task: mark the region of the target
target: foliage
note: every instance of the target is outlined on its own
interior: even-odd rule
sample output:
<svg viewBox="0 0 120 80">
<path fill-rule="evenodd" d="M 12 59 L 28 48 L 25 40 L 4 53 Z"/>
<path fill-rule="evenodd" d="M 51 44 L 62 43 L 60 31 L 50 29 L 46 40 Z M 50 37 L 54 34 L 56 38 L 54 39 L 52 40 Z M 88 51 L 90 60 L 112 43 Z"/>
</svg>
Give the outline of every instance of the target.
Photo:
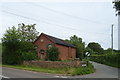
<svg viewBox="0 0 120 80">
<path fill-rule="evenodd" d="M 25 25 L 23 22 L 22 24 L 18 24 L 18 28 L 19 26 L 18 30 L 21 35 L 22 40 L 24 41 L 31 42 L 35 41 L 35 39 L 36 39 L 38 34 L 40 34 L 36 31 L 35 26 L 35 24 L 31 25 Z"/>
<path fill-rule="evenodd" d="M 83 41 L 82 43 L 82 38 L 80 38 L 75 35 L 74 35 L 70 37 L 70 40 L 65 40 L 68 42 L 75 46 L 76 46 L 76 57 L 81 59 L 82 60 L 84 52 L 85 47 L 85 43 Z"/>
<path fill-rule="evenodd" d="M 3 63 L 10 64 L 19 64 L 23 62 L 23 60 L 32 60 L 33 58 L 36 59 L 37 53 L 36 55 L 36 50 L 34 44 L 32 43 L 37 36 L 37 32 L 35 28 L 35 24 L 31 25 L 26 25 L 22 23 L 23 24 L 19 24 L 19 28 L 17 30 L 14 26 L 11 28 L 8 29 L 10 30 L 7 30 L 2 39 L 2 43 L 4 47 L 3 48 L 3 53 L 2 57 Z"/>
<path fill-rule="evenodd" d="M 4 46 L 2 58 L 3 63 L 10 64 L 19 64 L 23 61 L 22 60 L 21 52 L 19 52 L 20 50 L 20 37 L 18 31 L 17 30 L 14 26 L 10 29 L 9 27 L 9 30 L 5 31 L 7 32 L 5 33 L 3 38 L 2 39 L 3 46 Z"/>
<path fill-rule="evenodd" d="M 84 51 L 84 53 L 89 52 L 91 54 L 89 55 L 94 55 L 95 53 L 93 50 L 88 47 L 86 47 Z M 86 57 L 85 53 L 84 56 L 85 57 Z"/>
<path fill-rule="evenodd" d="M 59 53 L 60 55 L 59 49 L 53 46 L 53 47 L 48 48 L 46 51 L 47 55 L 47 59 L 53 61 L 58 61 L 59 59 Z"/>
<path fill-rule="evenodd" d="M 116 2 L 118 1 L 113 1 L 114 5 L 114 8 L 117 10 L 115 11 L 120 11 L 120 1 Z"/>
<path fill-rule="evenodd" d="M 108 48 L 107 50 L 103 50 L 105 51 L 103 52 L 107 54 L 108 52 L 108 54 L 111 53 L 112 53 L 112 48 Z"/>
<path fill-rule="evenodd" d="M 120 64 L 118 64 L 120 61 L 120 57 L 119 59 L 120 55 L 120 52 L 116 53 L 109 53 L 102 55 L 94 55 L 90 57 L 91 60 L 99 63 L 104 64 L 115 67 L 119 67 L 120 69 Z"/>
<path fill-rule="evenodd" d="M 35 45 L 33 43 L 25 41 L 21 41 L 21 46 L 25 46 L 21 48 L 21 51 L 24 52 L 31 52 L 36 53 Z"/>
<path fill-rule="evenodd" d="M 24 60 L 32 60 L 37 59 L 37 53 L 35 48 L 35 44 L 34 46 L 33 42 L 37 37 L 38 33 L 35 28 L 35 24 L 31 25 L 25 25 L 23 22 L 22 24 L 18 24 L 18 28 L 19 26 L 18 31 L 21 36 L 21 46 L 25 46 L 21 48 L 23 59 Z"/>
<path fill-rule="evenodd" d="M 22 52 L 23 60 L 28 61 L 37 59 L 37 54 L 36 54 L 32 52 Z"/>
<path fill-rule="evenodd" d="M 92 64 L 90 63 L 89 62 L 87 67 L 82 67 L 76 68 L 74 73 L 72 74 L 74 75 L 78 75 L 89 74 L 95 72 L 95 70 Z"/>
<path fill-rule="evenodd" d="M 104 51 L 100 44 L 98 43 L 92 42 L 90 43 L 89 43 L 87 47 L 88 47 L 95 52 L 95 53 L 100 54 L 104 53 Z"/>
</svg>

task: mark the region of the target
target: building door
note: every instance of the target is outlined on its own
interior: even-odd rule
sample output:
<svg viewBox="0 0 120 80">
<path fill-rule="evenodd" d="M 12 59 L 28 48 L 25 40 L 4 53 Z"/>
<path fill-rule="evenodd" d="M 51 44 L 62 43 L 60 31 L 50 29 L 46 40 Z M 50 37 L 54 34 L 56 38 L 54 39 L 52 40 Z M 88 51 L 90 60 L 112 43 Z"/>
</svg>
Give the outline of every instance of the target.
<svg viewBox="0 0 120 80">
<path fill-rule="evenodd" d="M 44 59 L 44 49 L 40 49 L 40 58 L 43 59 Z"/>
</svg>

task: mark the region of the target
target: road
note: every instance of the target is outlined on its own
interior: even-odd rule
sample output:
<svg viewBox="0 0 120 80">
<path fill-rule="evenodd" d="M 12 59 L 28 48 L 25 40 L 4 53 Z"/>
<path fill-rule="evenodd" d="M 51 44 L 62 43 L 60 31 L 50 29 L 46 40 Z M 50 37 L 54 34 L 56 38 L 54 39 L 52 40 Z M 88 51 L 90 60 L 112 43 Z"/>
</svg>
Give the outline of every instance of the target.
<svg viewBox="0 0 120 80">
<path fill-rule="evenodd" d="M 120 69 L 112 67 L 102 64 L 97 63 L 95 62 L 91 62 L 94 66 L 96 70 L 96 72 L 91 74 L 79 76 L 73 76 L 76 78 L 118 78 L 120 75 L 119 76 L 120 72 Z"/>
<path fill-rule="evenodd" d="M 58 75 L 46 73 L 38 72 L 31 71 L 21 70 L 10 68 L 3 67 L 2 70 L 2 76 L 4 76 L 10 78 L 51 78 L 60 77 Z"/>
<path fill-rule="evenodd" d="M 91 74 L 78 76 L 64 76 L 57 74 L 52 74 L 39 72 L 35 72 L 31 71 L 21 70 L 10 68 L 3 67 L 2 70 L 2 77 L 7 78 L 118 78 L 118 71 L 120 71 L 120 69 L 108 66 L 101 64 L 97 64 L 99 63 L 92 62 L 95 68 L 96 68 L 96 72 Z"/>
</svg>

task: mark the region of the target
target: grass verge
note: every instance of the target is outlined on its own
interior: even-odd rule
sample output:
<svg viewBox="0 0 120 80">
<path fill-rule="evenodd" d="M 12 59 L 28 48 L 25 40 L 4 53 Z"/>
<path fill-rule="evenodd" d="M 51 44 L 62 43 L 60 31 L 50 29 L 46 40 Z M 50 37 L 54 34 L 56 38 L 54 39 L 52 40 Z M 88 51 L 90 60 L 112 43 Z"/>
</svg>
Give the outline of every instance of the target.
<svg viewBox="0 0 120 80">
<path fill-rule="evenodd" d="M 2 65 L 3 67 L 7 67 L 14 68 L 22 70 L 27 70 L 39 72 L 51 73 L 56 74 L 61 74 L 72 75 L 72 76 L 76 75 L 80 75 L 89 74 L 95 72 L 95 70 L 91 63 L 90 64 L 89 62 L 87 67 L 81 67 L 75 68 L 71 67 L 67 68 L 63 68 L 57 69 L 59 68 L 55 69 L 57 68 L 52 69 L 54 68 L 45 68 L 33 66 L 19 65 Z"/>
</svg>

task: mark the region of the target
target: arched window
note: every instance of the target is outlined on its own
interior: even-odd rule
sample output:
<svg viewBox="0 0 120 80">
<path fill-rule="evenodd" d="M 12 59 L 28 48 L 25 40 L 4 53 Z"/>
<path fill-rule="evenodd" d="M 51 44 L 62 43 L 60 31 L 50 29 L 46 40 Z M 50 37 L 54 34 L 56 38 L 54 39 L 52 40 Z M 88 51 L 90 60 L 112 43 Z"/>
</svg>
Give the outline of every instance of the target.
<svg viewBox="0 0 120 80">
<path fill-rule="evenodd" d="M 40 49 L 40 53 L 43 54 L 44 54 L 45 50 L 44 52 L 44 49 Z"/>
<path fill-rule="evenodd" d="M 53 47 L 53 44 L 48 44 L 47 47 L 48 50 L 50 48 Z"/>
<path fill-rule="evenodd" d="M 36 45 L 34 46 L 36 51 L 38 51 L 38 46 Z"/>
<path fill-rule="evenodd" d="M 35 49 L 39 48 L 37 47 L 39 46 L 35 45 Z"/>
</svg>

